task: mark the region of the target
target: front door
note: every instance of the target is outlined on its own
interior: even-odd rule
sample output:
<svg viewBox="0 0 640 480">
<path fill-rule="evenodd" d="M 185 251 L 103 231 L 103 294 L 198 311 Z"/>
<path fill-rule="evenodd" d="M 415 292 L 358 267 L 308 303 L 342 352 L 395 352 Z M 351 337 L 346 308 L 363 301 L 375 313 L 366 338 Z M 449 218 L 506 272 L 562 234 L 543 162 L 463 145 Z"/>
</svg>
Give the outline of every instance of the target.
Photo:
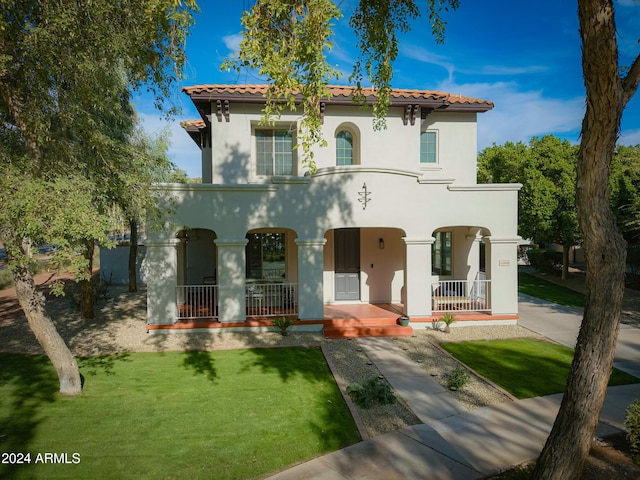
<svg viewBox="0 0 640 480">
<path fill-rule="evenodd" d="M 356 228 L 350 228 L 348 229 L 337 229 L 334 231 L 335 255 L 335 300 L 360 300 L 360 230 Z"/>
</svg>

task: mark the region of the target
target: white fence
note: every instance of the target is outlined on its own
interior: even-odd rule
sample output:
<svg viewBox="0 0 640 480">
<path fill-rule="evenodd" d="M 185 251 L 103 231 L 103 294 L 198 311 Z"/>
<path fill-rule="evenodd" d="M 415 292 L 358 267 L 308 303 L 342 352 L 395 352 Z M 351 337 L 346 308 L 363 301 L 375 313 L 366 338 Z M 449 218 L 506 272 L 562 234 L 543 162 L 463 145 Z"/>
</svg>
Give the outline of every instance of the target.
<svg viewBox="0 0 640 480">
<path fill-rule="evenodd" d="M 285 315 L 298 315 L 298 307 L 297 284 L 293 283 L 253 283 L 246 286 L 246 300 L 247 316 L 258 316 L 265 317 Z"/>
<path fill-rule="evenodd" d="M 177 286 L 178 319 L 209 318 L 214 318 L 218 316 L 217 307 L 218 289 L 217 285 L 185 285 L 183 286 Z"/>
<path fill-rule="evenodd" d="M 267 317 L 298 314 L 298 307 L 297 284 L 293 283 L 253 283 L 247 285 L 245 294 L 246 306 L 246 316 L 252 316 Z M 185 285 L 177 287 L 178 319 L 213 318 L 218 318 L 218 285 Z"/>
<path fill-rule="evenodd" d="M 490 280 L 482 279 L 478 279 L 470 282 L 465 280 L 450 280 L 435 282 L 432 286 L 432 306 L 433 312 L 470 312 L 491 311 L 489 297 Z"/>
</svg>

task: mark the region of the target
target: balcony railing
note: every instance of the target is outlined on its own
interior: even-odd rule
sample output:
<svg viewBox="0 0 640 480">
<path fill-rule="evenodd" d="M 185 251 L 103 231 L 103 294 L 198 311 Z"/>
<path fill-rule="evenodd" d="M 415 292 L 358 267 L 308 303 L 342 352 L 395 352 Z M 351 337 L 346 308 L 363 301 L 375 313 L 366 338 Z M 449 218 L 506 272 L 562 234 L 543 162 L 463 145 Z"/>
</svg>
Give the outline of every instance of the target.
<svg viewBox="0 0 640 480">
<path fill-rule="evenodd" d="M 293 283 L 253 283 L 246 286 L 246 300 L 247 316 L 254 316 L 267 317 L 285 315 L 298 315 L 298 307 L 297 284 Z"/>
<path fill-rule="evenodd" d="M 184 285 L 182 286 L 177 286 L 178 319 L 209 318 L 214 318 L 218 316 L 217 307 L 218 289 L 218 285 Z"/>
<path fill-rule="evenodd" d="M 283 315 L 298 315 L 298 304 L 297 283 L 273 283 L 265 282 L 248 284 L 245 289 L 246 315 L 254 317 L 273 317 Z M 205 318 L 218 318 L 218 285 L 184 285 L 177 287 L 178 320 Z"/>
<path fill-rule="evenodd" d="M 482 279 L 478 279 L 473 281 L 459 280 L 446 280 L 433 283 L 432 290 L 432 306 L 433 312 L 478 312 L 491 310 L 489 292 L 490 284 L 490 280 Z"/>
</svg>

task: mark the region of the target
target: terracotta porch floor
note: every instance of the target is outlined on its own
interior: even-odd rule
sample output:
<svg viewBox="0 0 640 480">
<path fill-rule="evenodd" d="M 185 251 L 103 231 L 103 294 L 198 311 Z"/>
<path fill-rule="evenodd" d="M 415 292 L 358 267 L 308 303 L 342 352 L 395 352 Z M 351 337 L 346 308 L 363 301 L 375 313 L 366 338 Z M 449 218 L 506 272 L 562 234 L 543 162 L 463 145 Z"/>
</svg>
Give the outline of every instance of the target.
<svg viewBox="0 0 640 480">
<path fill-rule="evenodd" d="M 324 320 L 376 319 L 383 318 L 391 318 L 395 319 L 403 313 L 404 309 L 403 304 L 326 304 L 324 307 Z"/>
<path fill-rule="evenodd" d="M 403 331 L 389 330 L 389 327 L 396 327 L 396 319 L 404 312 L 404 306 L 398 303 L 376 304 L 324 304 L 323 319 L 299 321 L 294 315 L 297 325 L 321 325 L 325 332 L 329 329 L 351 329 L 358 328 L 365 329 L 370 334 L 375 334 L 373 330 L 384 327 L 389 334 L 400 335 Z M 199 318 L 178 320 L 175 324 L 167 325 L 147 325 L 147 330 L 216 329 L 247 327 L 272 327 L 272 317 L 248 316 L 246 321 L 220 323 L 216 318 Z M 504 320 L 513 321 L 517 319 L 517 315 L 494 316 L 488 313 L 476 312 L 456 313 L 457 322 L 464 322 Z M 435 313 L 431 316 L 425 317 L 411 317 L 411 324 L 419 324 L 430 323 L 443 315 L 442 313 Z M 398 327 L 403 329 L 405 334 L 412 331 L 411 327 Z"/>
</svg>

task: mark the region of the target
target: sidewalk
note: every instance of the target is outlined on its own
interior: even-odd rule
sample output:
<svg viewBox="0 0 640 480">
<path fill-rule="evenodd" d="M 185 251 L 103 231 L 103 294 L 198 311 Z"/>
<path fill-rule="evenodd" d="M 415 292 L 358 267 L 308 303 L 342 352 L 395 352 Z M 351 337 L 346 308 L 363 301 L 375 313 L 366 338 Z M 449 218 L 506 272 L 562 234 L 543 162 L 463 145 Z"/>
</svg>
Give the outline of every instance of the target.
<svg viewBox="0 0 640 480">
<path fill-rule="evenodd" d="M 309 479 L 406 479 L 427 478 L 437 480 L 468 480 L 479 479 L 535 458 L 541 450 L 554 422 L 562 398 L 561 394 L 505 403 L 468 412 L 436 382 L 428 376 L 397 347 L 391 341 L 380 338 L 359 339 L 371 359 L 397 392 L 424 423 L 374 438 L 312 460 L 270 477 L 278 480 Z M 551 304 L 523 295 L 520 299 L 520 324 L 569 347 L 574 345 L 581 319 L 581 311 Z M 606 436 L 623 430 L 625 409 L 635 399 L 640 397 L 640 384 L 610 387 L 601 414 L 597 435 Z M 620 331 L 615 365 L 640 377 L 640 329 L 624 326 Z"/>
</svg>

